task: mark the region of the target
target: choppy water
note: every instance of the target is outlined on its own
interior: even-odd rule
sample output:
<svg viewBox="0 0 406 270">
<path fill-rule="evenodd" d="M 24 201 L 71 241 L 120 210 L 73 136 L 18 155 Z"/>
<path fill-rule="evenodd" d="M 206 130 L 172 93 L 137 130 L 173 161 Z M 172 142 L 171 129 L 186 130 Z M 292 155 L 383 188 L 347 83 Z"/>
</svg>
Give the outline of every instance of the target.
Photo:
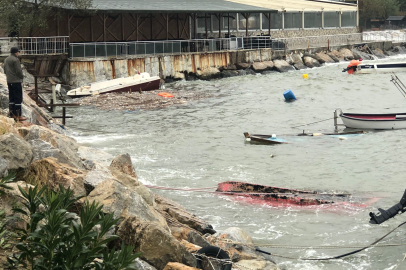
<svg viewBox="0 0 406 270">
<path fill-rule="evenodd" d="M 290 127 L 333 117 L 333 110 L 340 107 L 344 111 L 377 113 L 406 112 L 406 101 L 390 81 L 390 74 L 384 74 L 351 76 L 340 71 L 347 64 L 341 63 L 310 70 L 290 73 L 237 77 L 213 81 L 178 82 L 169 88 L 212 93 L 216 97 L 192 102 L 185 105 L 156 110 L 129 113 L 101 111 L 87 107 L 69 111 L 75 117 L 67 123 L 83 128 L 112 132 L 104 134 L 78 131 L 77 141 L 116 154 L 128 152 L 131 156 L 141 182 L 158 186 L 188 188 L 213 187 L 218 183 L 231 180 L 292 188 L 347 192 L 361 196 L 384 197 L 371 207 L 333 207 L 281 208 L 256 204 L 210 193 L 194 193 L 178 191 L 156 191 L 161 194 L 182 204 L 191 212 L 205 219 L 220 231 L 232 226 L 242 227 L 257 243 L 315 246 L 326 245 L 359 246 L 370 244 L 405 220 L 406 214 L 400 215 L 380 226 L 368 224 L 369 218 L 368 213 L 379 207 L 388 208 L 398 202 L 406 187 L 406 145 L 404 141 L 406 130 L 374 132 L 341 140 L 335 137 L 301 137 L 283 136 L 290 144 L 274 146 L 249 144 L 244 141 L 243 132 L 266 134 L 297 134 L 303 130 L 313 132 L 333 132 L 333 120 L 298 128 Z M 394 269 L 402 260 L 406 252 L 406 247 L 374 248 L 337 261 L 309 262 L 272 257 L 283 269 Z M 323 250 L 316 249 L 302 250 L 262 248 L 268 251 L 285 256 L 296 257 L 318 257 L 338 255 L 353 249 Z M 382 243 L 406 243 L 406 225 L 389 236 Z M 286 104 L 281 93 L 290 88 L 299 99 L 295 102 Z M 406 83 L 406 73 L 398 73 L 399 78 Z M 309 80 L 302 80 L 302 73 L 309 73 Z M 406 261 L 397 268 L 406 270 Z"/>
</svg>

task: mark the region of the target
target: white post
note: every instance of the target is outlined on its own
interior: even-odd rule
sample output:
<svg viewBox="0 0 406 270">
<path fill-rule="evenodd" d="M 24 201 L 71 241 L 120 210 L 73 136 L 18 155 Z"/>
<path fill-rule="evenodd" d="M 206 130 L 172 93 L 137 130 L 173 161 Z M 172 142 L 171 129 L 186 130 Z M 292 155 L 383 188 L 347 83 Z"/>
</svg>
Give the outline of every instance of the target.
<svg viewBox="0 0 406 270">
<path fill-rule="evenodd" d="M 263 17 L 262 19 L 263 15 L 264 14 L 260 13 L 260 30 L 262 33 L 262 21 Z"/>
<path fill-rule="evenodd" d="M 341 28 L 341 24 L 342 26 L 341 21 L 342 12 L 340 9 L 339 14 L 339 28 Z"/>
</svg>

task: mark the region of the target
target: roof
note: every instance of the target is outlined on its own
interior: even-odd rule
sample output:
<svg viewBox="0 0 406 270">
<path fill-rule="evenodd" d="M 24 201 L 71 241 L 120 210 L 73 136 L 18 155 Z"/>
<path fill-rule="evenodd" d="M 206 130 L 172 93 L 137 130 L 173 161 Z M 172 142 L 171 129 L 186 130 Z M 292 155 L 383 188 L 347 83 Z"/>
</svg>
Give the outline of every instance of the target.
<svg viewBox="0 0 406 270">
<path fill-rule="evenodd" d="M 263 12 L 276 12 L 278 11 L 265 7 L 261 7 L 256 5 L 252 5 L 250 0 L 245 0 L 240 3 L 226 0 L 113 0 L 115 1 L 107 0 L 93 0 L 93 9 L 100 11 L 115 11 L 119 12 L 126 11 L 133 11 L 139 13 L 200 13 L 223 12 L 246 12 L 250 13 Z"/>
<path fill-rule="evenodd" d="M 252 5 L 259 7 L 281 11 L 305 11 L 303 12 L 310 11 L 352 11 L 354 12 L 358 10 L 358 8 L 356 4 L 335 1 L 321 0 L 267 0 L 228 0 L 235 3 L 249 3 Z"/>
<path fill-rule="evenodd" d="M 392 21 L 400 21 L 404 19 L 406 17 L 404 16 L 390 16 L 385 20 Z"/>
</svg>

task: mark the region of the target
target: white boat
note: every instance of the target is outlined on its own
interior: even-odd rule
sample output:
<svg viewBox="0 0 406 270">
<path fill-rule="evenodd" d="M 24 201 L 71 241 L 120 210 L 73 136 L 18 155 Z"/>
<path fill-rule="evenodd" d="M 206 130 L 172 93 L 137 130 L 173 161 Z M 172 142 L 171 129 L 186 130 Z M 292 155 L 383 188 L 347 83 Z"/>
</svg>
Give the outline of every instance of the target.
<svg viewBox="0 0 406 270">
<path fill-rule="evenodd" d="M 375 63 L 361 64 L 361 62 L 357 60 L 352 60 L 345 70 L 343 70 L 343 72 L 347 72 L 350 74 L 361 74 L 382 73 L 397 72 L 402 71 L 406 71 L 406 62 L 386 63 Z"/>
<path fill-rule="evenodd" d="M 120 78 L 99 82 L 91 83 L 90 85 L 84 86 L 68 91 L 67 95 L 71 97 L 80 97 L 101 94 L 115 92 L 134 92 L 141 91 L 155 90 L 159 89 L 160 82 L 160 78 L 157 76 L 150 76 L 150 74 L 145 72 L 129 77 L 124 78 Z"/>
<path fill-rule="evenodd" d="M 341 113 L 340 116 L 344 125 L 348 128 L 361 129 L 387 130 L 398 129 L 406 129 L 406 113 L 381 114 L 369 114 L 347 113 Z"/>
</svg>

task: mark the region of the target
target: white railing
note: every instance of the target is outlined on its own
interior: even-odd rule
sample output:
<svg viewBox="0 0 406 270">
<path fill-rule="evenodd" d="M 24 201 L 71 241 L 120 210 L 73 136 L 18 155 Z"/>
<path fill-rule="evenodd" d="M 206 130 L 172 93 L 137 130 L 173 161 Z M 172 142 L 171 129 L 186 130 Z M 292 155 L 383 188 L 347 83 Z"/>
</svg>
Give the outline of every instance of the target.
<svg viewBox="0 0 406 270">
<path fill-rule="evenodd" d="M 406 42 L 406 35 L 405 31 L 401 30 L 387 30 L 385 31 L 377 31 L 363 32 L 363 40 L 366 41 L 385 41 L 402 42 Z"/>
<path fill-rule="evenodd" d="M 65 36 L 57 36 L 53 37 L 14 37 L 0 38 L 0 46 L 2 55 L 9 54 L 11 47 L 18 47 L 20 50 L 20 54 L 29 55 L 36 55 L 59 54 L 64 54 L 68 53 L 69 45 L 69 37 Z"/>
</svg>

